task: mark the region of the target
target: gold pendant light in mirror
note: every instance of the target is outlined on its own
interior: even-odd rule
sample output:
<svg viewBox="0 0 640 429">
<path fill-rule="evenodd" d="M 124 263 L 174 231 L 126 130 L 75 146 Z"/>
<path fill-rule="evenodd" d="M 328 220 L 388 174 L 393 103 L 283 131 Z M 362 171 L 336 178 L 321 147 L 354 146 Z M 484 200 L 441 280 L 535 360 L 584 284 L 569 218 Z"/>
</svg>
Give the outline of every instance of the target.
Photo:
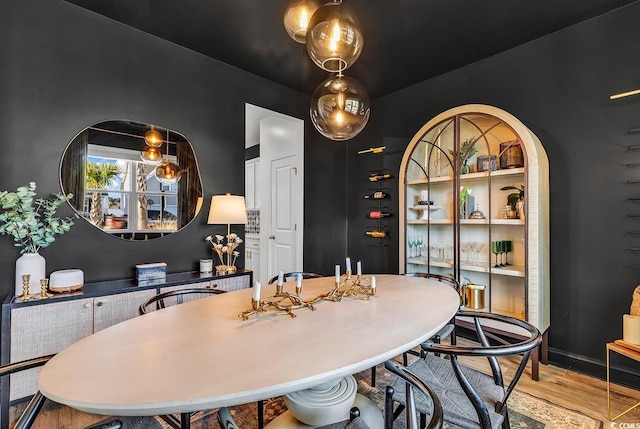
<svg viewBox="0 0 640 429">
<path fill-rule="evenodd" d="M 351 66 L 361 54 L 364 42 L 363 35 L 353 11 L 349 6 L 339 1 L 335 1 L 326 4 L 318 9 L 311 18 L 306 35 L 306 42 L 308 54 L 316 65 L 329 72 L 340 72 Z"/>
<path fill-rule="evenodd" d="M 293 0 L 288 6 L 284 16 L 284 27 L 291 38 L 298 43 L 305 43 L 308 24 L 315 11 L 320 7 L 320 3 L 316 0 Z"/>
<path fill-rule="evenodd" d="M 171 185 L 176 183 L 180 180 L 181 176 L 181 172 L 178 165 L 174 163 L 169 161 L 169 132 L 167 129 L 167 136 L 166 143 L 167 147 L 166 152 L 166 158 L 156 167 L 155 171 L 155 175 L 158 181 L 166 185 Z"/>
<path fill-rule="evenodd" d="M 140 156 L 143 162 L 147 164 L 159 164 L 162 160 L 162 153 L 158 148 L 150 146 L 146 146 L 144 150 L 141 151 Z"/>
<path fill-rule="evenodd" d="M 319 85 L 314 92 L 311 99 L 310 113 L 311 119 L 316 129 L 323 135 L 331 140 L 340 141 L 347 140 L 359 134 L 366 125 L 370 114 L 370 103 L 366 90 L 358 81 L 353 78 L 339 74 L 326 80 Z"/>
<path fill-rule="evenodd" d="M 174 163 L 170 162 L 167 158 L 156 167 L 155 173 L 157 180 L 166 185 L 176 184 L 181 178 L 181 173 L 178 166 Z"/>
<path fill-rule="evenodd" d="M 151 126 L 151 130 L 146 133 L 145 136 L 145 141 L 147 145 L 151 147 L 158 148 L 162 145 L 163 141 L 163 139 L 162 135 L 159 131 L 155 130 L 154 126 Z"/>
</svg>

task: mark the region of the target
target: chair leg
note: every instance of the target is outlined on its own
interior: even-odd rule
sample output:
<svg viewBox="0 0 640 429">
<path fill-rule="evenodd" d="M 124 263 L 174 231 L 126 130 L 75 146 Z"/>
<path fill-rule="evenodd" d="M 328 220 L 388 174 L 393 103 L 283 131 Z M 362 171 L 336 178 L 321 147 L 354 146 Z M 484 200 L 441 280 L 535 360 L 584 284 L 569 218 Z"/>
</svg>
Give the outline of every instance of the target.
<svg viewBox="0 0 640 429">
<path fill-rule="evenodd" d="M 38 391 L 33 397 L 30 401 L 14 427 L 14 429 L 29 429 L 34 422 L 46 399 L 42 394 Z"/>
<path fill-rule="evenodd" d="M 376 387 L 376 366 L 373 366 L 371 369 L 371 385 L 372 387 Z"/>
<path fill-rule="evenodd" d="M 257 401 L 257 412 L 258 424 L 257 422 L 258 429 L 263 429 L 264 425 L 264 411 L 263 402 L 264 401 L 261 400 Z"/>
<path fill-rule="evenodd" d="M 393 415 L 393 401 L 392 396 L 393 398 L 394 391 L 393 387 L 387 385 L 385 393 L 385 403 L 384 405 L 385 409 L 384 414 L 385 426 L 384 424 L 385 429 L 392 429 L 393 427 L 394 416 Z"/>
<path fill-rule="evenodd" d="M 190 429 L 191 415 L 191 413 L 189 412 L 184 412 L 186 413 L 181 413 L 181 429 Z"/>
</svg>

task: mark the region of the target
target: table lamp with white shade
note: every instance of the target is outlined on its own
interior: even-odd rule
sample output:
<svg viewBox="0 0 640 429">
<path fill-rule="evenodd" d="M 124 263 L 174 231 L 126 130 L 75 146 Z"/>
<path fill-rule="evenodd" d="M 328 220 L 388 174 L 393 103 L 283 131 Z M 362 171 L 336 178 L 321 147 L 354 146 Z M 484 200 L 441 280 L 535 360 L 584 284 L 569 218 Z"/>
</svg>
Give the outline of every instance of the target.
<svg viewBox="0 0 640 429">
<path fill-rule="evenodd" d="M 230 224 L 247 224 L 247 218 L 245 200 L 243 196 L 232 195 L 228 193 L 225 195 L 216 195 L 212 196 L 207 224 L 227 224 L 227 244 L 218 241 L 218 243 L 214 243 L 213 239 L 209 240 L 220 258 L 222 265 L 216 267 L 216 272 L 220 274 L 232 273 L 236 272 L 235 261 L 235 256 L 232 263 L 231 257 L 234 250 L 242 241 L 242 239 L 231 236 Z M 225 264 L 221 251 L 222 247 L 227 247 L 227 260 Z M 217 246 L 220 244 L 224 246 Z"/>
</svg>

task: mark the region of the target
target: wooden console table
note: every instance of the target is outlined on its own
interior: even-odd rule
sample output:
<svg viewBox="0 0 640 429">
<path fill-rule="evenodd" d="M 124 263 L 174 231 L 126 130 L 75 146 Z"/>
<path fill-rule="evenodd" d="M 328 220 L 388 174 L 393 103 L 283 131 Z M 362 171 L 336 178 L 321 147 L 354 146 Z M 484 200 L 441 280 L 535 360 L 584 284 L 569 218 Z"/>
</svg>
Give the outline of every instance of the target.
<svg viewBox="0 0 640 429">
<path fill-rule="evenodd" d="M 0 359 L 2 365 L 23 360 L 57 353 L 85 337 L 121 322 L 138 316 L 138 307 L 147 299 L 159 293 L 182 288 L 213 287 L 227 291 L 232 291 L 250 287 L 253 282 L 253 271 L 239 269 L 236 274 L 223 276 L 202 275 L 198 272 L 188 272 L 167 274 L 166 279 L 153 284 L 139 285 L 135 279 L 129 279 L 90 283 L 85 284 L 82 290 L 70 293 L 55 294 L 45 300 L 30 300 L 26 302 L 12 296 L 7 297 L 2 306 L 2 351 Z M 30 370 L 4 378 L 1 382 L 0 403 L 0 429 L 7 429 L 9 424 L 8 410 L 10 404 L 18 402 L 34 394 L 37 390 L 37 378 L 40 368 Z"/>
</svg>

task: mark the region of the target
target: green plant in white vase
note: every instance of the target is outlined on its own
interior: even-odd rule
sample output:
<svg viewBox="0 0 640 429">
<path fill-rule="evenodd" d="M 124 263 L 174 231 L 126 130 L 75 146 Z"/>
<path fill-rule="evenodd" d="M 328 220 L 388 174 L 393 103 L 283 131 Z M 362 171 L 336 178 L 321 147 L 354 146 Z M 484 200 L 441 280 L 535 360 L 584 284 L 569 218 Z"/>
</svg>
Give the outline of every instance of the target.
<svg viewBox="0 0 640 429">
<path fill-rule="evenodd" d="M 56 217 L 55 213 L 62 204 L 72 198 L 72 194 L 65 195 L 57 194 L 50 199 L 36 198 L 36 185 L 33 181 L 26 187 L 19 187 L 16 192 L 0 191 L 0 206 L 2 210 L 0 214 L 0 235 L 12 235 L 14 242 L 14 246 L 21 248 L 20 252 L 23 256 L 16 261 L 16 295 L 22 294 L 22 274 L 30 274 L 29 293 L 33 294 L 40 291 L 40 279 L 45 278 L 46 268 L 45 261 L 38 253 L 41 248 L 47 247 L 55 241 L 57 235 L 61 235 L 70 230 L 74 219 Z"/>
</svg>

